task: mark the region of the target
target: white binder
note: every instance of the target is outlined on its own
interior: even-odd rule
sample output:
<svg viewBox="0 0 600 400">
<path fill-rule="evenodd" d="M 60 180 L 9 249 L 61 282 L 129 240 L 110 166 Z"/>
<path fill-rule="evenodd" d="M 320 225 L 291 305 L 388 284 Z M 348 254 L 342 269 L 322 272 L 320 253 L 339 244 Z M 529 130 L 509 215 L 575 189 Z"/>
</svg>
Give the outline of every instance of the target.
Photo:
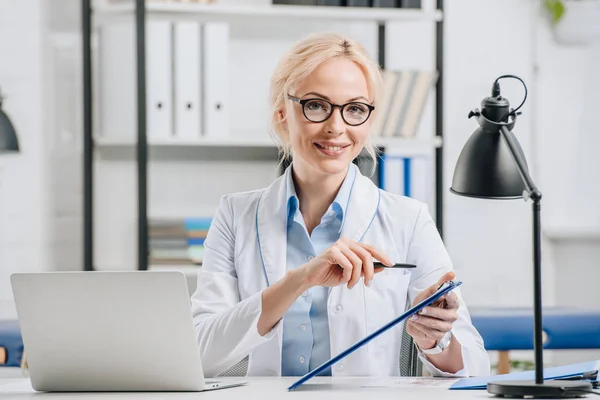
<svg viewBox="0 0 600 400">
<path fill-rule="evenodd" d="M 203 109 L 202 120 L 202 131 L 204 136 L 217 137 L 224 137 L 229 135 L 229 89 L 228 85 L 229 75 L 229 27 L 227 23 L 221 22 L 208 22 L 203 24 L 201 37 L 202 41 L 202 105 Z"/>
<path fill-rule="evenodd" d="M 156 138 L 163 139 L 173 137 L 173 110 L 172 99 L 173 95 L 172 80 L 172 24 L 168 21 L 158 21 L 148 20 L 147 25 L 146 50 L 147 56 L 147 131 L 148 139 Z"/>
<path fill-rule="evenodd" d="M 189 21 L 177 21 L 174 26 L 173 54 L 174 60 L 174 84 L 175 88 L 174 105 L 174 133 L 177 138 L 198 139 L 201 135 L 201 50 L 201 28 L 199 22 Z"/>
</svg>

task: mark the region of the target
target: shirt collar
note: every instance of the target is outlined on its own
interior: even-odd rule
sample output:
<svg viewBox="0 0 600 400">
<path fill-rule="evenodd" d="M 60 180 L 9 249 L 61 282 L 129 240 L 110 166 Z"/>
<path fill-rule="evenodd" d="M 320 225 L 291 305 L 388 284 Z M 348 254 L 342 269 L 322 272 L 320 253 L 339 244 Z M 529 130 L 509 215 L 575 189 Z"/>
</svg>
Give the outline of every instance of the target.
<svg viewBox="0 0 600 400">
<path fill-rule="evenodd" d="M 328 208 L 327 213 L 333 211 L 334 215 L 341 220 L 344 218 L 347 208 L 352 189 L 356 177 L 356 173 L 357 168 L 354 164 L 350 164 L 348 171 L 342 185 L 339 190 L 333 202 Z M 288 215 L 288 222 L 296 216 L 299 206 L 299 202 L 295 188 L 292 175 L 292 164 L 288 168 L 286 182 L 286 194 Z"/>
</svg>

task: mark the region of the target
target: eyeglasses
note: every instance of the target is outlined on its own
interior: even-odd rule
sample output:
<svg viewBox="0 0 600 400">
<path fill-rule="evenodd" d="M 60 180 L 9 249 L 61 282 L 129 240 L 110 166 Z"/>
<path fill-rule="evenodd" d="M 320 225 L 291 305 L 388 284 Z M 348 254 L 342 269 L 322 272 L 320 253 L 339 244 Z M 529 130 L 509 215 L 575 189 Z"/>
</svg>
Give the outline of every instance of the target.
<svg viewBox="0 0 600 400">
<path fill-rule="evenodd" d="M 328 119 L 332 114 L 335 107 L 340 108 L 341 116 L 345 123 L 352 126 L 357 126 L 365 123 L 371 114 L 375 107 L 369 104 L 358 102 L 352 102 L 341 105 L 334 104 L 322 98 L 317 98 L 301 99 L 288 94 L 288 98 L 293 101 L 302 105 L 303 113 L 306 118 L 312 122 L 319 123 Z"/>
</svg>

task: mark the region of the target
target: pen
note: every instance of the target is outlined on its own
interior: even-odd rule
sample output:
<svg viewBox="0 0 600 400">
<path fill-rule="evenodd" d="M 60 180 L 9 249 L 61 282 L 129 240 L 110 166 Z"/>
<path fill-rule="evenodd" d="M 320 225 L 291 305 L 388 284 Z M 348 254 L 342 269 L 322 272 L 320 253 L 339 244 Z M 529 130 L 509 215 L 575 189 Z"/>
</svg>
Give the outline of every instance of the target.
<svg viewBox="0 0 600 400">
<path fill-rule="evenodd" d="M 376 269 L 377 267 L 390 268 L 416 268 L 416 265 L 412 264 L 402 263 L 396 263 L 391 266 L 388 266 L 380 262 L 376 261 L 372 263 Z"/>
</svg>

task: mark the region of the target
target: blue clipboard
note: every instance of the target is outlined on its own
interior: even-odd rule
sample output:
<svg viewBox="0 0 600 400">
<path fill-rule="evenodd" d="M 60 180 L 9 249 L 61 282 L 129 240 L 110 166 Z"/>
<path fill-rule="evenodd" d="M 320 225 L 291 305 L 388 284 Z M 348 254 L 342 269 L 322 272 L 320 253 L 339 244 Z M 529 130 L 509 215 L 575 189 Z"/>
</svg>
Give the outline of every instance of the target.
<svg viewBox="0 0 600 400">
<path fill-rule="evenodd" d="M 293 390 L 335 363 L 339 361 L 359 348 L 370 341 L 396 325 L 405 320 L 425 307 L 433 303 L 441 298 L 449 292 L 453 290 L 462 284 L 459 280 L 458 282 L 450 281 L 441 285 L 433 295 L 414 306 L 401 315 L 377 330 L 340 353 L 336 356 L 330 359 L 303 376 L 289 387 L 288 391 Z"/>
</svg>

